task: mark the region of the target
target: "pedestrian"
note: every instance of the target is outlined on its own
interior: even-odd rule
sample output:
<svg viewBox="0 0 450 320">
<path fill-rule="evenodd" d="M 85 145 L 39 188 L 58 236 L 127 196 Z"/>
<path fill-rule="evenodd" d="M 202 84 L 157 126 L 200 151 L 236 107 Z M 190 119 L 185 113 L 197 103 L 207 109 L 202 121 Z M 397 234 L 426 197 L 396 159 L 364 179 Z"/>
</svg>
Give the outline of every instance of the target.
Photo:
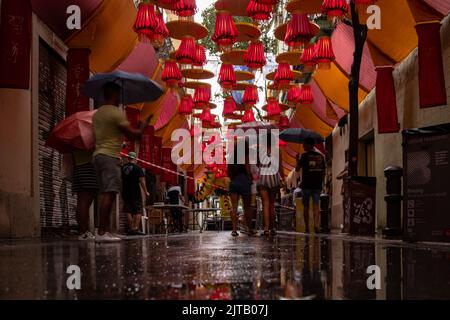
<svg viewBox="0 0 450 320">
<path fill-rule="evenodd" d="M 90 208 L 98 192 L 99 187 L 95 170 L 92 164 L 92 152 L 86 151 L 73 151 L 73 157 L 74 163 L 72 179 L 72 189 L 77 195 L 77 209 L 76 214 L 79 227 L 80 236 L 77 238 L 82 241 L 94 240 L 95 238 L 94 234 L 89 230 Z"/>
<path fill-rule="evenodd" d="M 310 200 L 312 197 L 313 203 L 314 229 L 316 233 L 321 232 L 319 228 L 320 224 L 319 206 L 320 194 L 322 193 L 324 176 L 325 176 L 325 160 L 322 154 L 315 151 L 314 150 L 315 143 L 313 138 L 306 138 L 303 145 L 305 151 L 297 161 L 296 170 L 297 172 L 301 171 L 302 177 L 303 207 L 304 205 L 304 219 L 307 233 L 309 233 L 309 214 Z"/>
<path fill-rule="evenodd" d="M 121 190 L 121 160 L 120 155 L 124 134 L 131 138 L 138 138 L 143 134 L 145 127 L 149 124 L 151 117 L 147 118 L 144 124 L 140 125 L 139 129 L 132 129 L 123 112 L 119 107 L 122 87 L 114 82 L 108 82 L 103 86 L 104 104 L 97 111 L 93 117 L 93 125 L 96 138 L 96 148 L 93 157 L 93 162 L 97 175 L 100 189 L 99 206 L 99 212 L 100 220 L 97 234 L 95 240 L 99 242 L 120 241 L 120 238 L 112 235 L 111 232 L 110 220 L 112 207 L 117 195 Z"/>
<path fill-rule="evenodd" d="M 146 185 L 144 170 L 137 164 L 137 157 L 135 152 L 129 152 L 127 157 L 128 161 L 125 165 L 122 166 L 122 197 L 124 204 L 123 208 L 125 213 L 127 213 L 128 227 L 128 235 L 145 235 L 139 229 L 142 217 L 142 206 L 143 202 L 142 197 L 142 193 L 144 193 L 146 197 L 145 198 L 149 196 Z"/>
<path fill-rule="evenodd" d="M 236 237 L 239 235 L 237 231 L 238 219 L 238 206 L 240 197 L 242 197 L 244 212 L 244 216 L 246 223 L 246 228 L 249 236 L 256 234 L 252 227 L 251 220 L 252 222 L 252 179 L 253 181 L 251 169 L 249 162 L 249 146 L 248 141 L 243 142 L 244 148 L 238 148 L 238 145 L 243 143 L 235 139 L 233 147 L 234 148 L 233 157 L 228 159 L 227 171 L 230 179 L 229 192 L 232 205 L 231 215 L 232 225 L 232 231 L 231 236 Z"/>
<path fill-rule="evenodd" d="M 172 185 L 168 182 L 167 194 L 166 198 L 169 204 L 174 205 L 183 205 L 185 202 L 184 196 L 183 196 L 181 188 L 178 184 L 178 181 L 176 184 Z M 175 223 L 175 227 L 177 232 L 181 233 L 184 231 L 183 218 L 182 210 L 178 209 L 171 209 L 172 219 Z"/>
<path fill-rule="evenodd" d="M 272 143 L 278 139 L 271 133 L 267 135 L 267 143 L 259 143 L 259 148 L 262 148 L 259 152 L 259 159 L 258 164 L 260 168 L 260 171 L 258 183 L 258 188 L 262 201 L 264 220 L 264 229 L 263 236 L 276 236 L 275 223 L 275 204 L 276 198 L 279 193 L 284 181 L 282 167 L 281 153 L 279 153 L 278 159 L 274 160 L 278 163 L 273 163 L 272 152 Z"/>
</svg>

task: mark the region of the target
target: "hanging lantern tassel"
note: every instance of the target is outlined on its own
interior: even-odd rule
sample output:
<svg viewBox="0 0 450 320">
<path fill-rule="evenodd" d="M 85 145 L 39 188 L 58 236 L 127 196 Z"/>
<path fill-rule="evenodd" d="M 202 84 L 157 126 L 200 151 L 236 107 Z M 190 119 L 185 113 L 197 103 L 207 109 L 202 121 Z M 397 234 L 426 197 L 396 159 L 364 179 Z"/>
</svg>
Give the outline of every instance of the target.
<svg viewBox="0 0 450 320">
<path fill-rule="evenodd" d="M 203 45 L 196 44 L 196 50 L 194 59 L 193 64 L 193 66 L 199 67 L 203 67 L 206 62 L 206 52 L 205 47 L 201 46 Z"/>
<path fill-rule="evenodd" d="M 236 76 L 233 65 L 231 64 L 222 64 L 219 74 L 219 78 L 218 82 L 223 88 L 227 90 L 231 90 L 235 87 L 236 83 Z"/>
<path fill-rule="evenodd" d="M 340 19 L 344 18 L 344 16 L 348 14 L 349 10 L 349 6 L 347 2 L 347 0 L 325 0 L 322 5 L 322 12 L 327 15 L 328 19 L 332 20 L 335 19 Z"/>
<path fill-rule="evenodd" d="M 287 101 L 292 105 L 294 105 L 298 103 L 300 99 L 300 88 L 296 85 L 294 86 L 293 86 L 289 89 L 287 97 Z"/>
<path fill-rule="evenodd" d="M 281 88 L 287 88 L 294 79 L 294 75 L 289 64 L 286 62 L 280 62 L 276 71 L 274 80 L 275 84 L 276 85 Z"/>
<path fill-rule="evenodd" d="M 176 62 L 177 61 L 171 60 L 167 60 L 165 63 L 161 78 L 166 84 L 169 88 L 177 88 L 179 84 L 182 79 L 182 75 Z"/>
<path fill-rule="evenodd" d="M 203 87 L 198 87 L 195 89 L 194 98 L 194 103 L 197 108 L 201 108 L 208 105 L 211 98 L 211 89 L 208 85 Z"/>
<path fill-rule="evenodd" d="M 335 56 L 333 51 L 332 42 L 330 37 L 321 37 L 318 41 L 316 45 L 314 58 L 318 64 L 320 70 L 321 69 L 328 70 L 331 66 L 331 62 L 335 61 Z"/>
<path fill-rule="evenodd" d="M 300 48 L 305 44 L 310 42 L 314 35 L 313 29 L 307 15 L 303 13 L 297 11 L 292 14 L 292 18 L 287 26 L 285 37 L 285 42 L 289 47 L 294 48 Z"/>
<path fill-rule="evenodd" d="M 252 70 L 256 70 L 261 68 L 265 66 L 266 64 L 266 60 L 264 50 L 264 46 L 262 42 L 263 41 L 257 40 L 259 41 L 255 41 L 251 42 L 245 54 L 244 55 L 244 62 L 246 63 L 247 67 L 251 69 Z"/>
<path fill-rule="evenodd" d="M 169 32 L 164 22 L 161 14 L 155 9 L 154 5 L 148 3 L 142 2 L 139 5 L 137 14 L 135 22 L 133 26 L 133 29 L 138 35 L 139 42 L 150 43 L 156 47 L 161 46 L 169 35 Z"/>
<path fill-rule="evenodd" d="M 179 114 L 184 116 L 188 116 L 192 114 L 192 110 L 194 105 L 192 97 L 190 94 L 187 94 L 182 97 L 179 107 Z"/>
<path fill-rule="evenodd" d="M 267 109 L 267 113 L 268 117 L 272 118 L 279 117 L 281 113 L 281 108 L 277 99 L 273 98 L 269 98 L 268 101 Z"/>
<path fill-rule="evenodd" d="M 226 96 L 224 103 L 223 116 L 226 116 L 231 115 L 235 112 L 237 108 L 236 103 L 233 97 L 232 96 L 228 96 L 227 98 Z"/>
<path fill-rule="evenodd" d="M 317 64 L 317 62 L 315 58 L 315 46 L 316 45 L 312 44 L 305 48 L 301 58 L 301 63 L 303 64 L 305 73 L 310 73 L 314 71 L 315 67 Z"/>
<path fill-rule="evenodd" d="M 214 119 L 209 108 L 205 108 L 202 113 L 200 117 L 201 122 L 202 120 L 202 124 L 205 128 L 206 127 L 210 125 L 214 122 Z"/>
<path fill-rule="evenodd" d="M 247 87 L 246 88 L 243 97 L 243 102 L 245 105 L 252 106 L 258 103 L 259 101 L 258 90 L 256 86 L 252 85 Z"/>
<path fill-rule="evenodd" d="M 250 0 L 246 10 L 247 15 L 253 19 L 254 21 L 259 22 L 266 21 L 270 19 L 272 14 L 273 9 L 273 5 L 269 4 L 265 4 L 254 0 Z"/>
<path fill-rule="evenodd" d="M 192 37 L 184 37 L 181 42 L 179 47 L 175 54 L 176 58 L 177 61 L 181 64 L 191 64 L 195 61 L 196 55 L 196 48 L 195 39 Z"/>
<path fill-rule="evenodd" d="M 216 12 L 216 21 L 214 34 L 212 35 L 211 39 L 217 44 L 219 51 L 226 51 L 230 50 L 232 46 L 237 40 L 239 33 L 233 19 L 232 15 L 227 11 L 221 10 Z"/>
<path fill-rule="evenodd" d="M 180 17 L 184 18 L 193 16 L 197 12 L 197 8 L 196 1 L 194 0 L 178 0 L 175 5 L 175 14 Z"/>
<path fill-rule="evenodd" d="M 300 98 L 299 100 L 300 104 L 305 105 L 311 105 L 314 101 L 313 95 L 312 93 L 312 89 L 310 85 L 302 85 L 301 89 L 300 90 Z"/>
<path fill-rule="evenodd" d="M 255 120 L 254 112 L 253 111 L 252 107 L 246 109 L 243 116 L 242 121 L 244 123 L 254 122 Z"/>
</svg>

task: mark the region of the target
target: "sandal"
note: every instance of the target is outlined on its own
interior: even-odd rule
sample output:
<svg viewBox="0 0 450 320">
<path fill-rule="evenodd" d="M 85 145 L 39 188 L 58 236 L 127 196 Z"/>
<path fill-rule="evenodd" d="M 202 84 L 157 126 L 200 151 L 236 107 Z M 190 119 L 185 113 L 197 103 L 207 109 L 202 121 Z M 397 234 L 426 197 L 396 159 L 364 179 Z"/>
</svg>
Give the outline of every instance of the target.
<svg viewBox="0 0 450 320">
<path fill-rule="evenodd" d="M 237 231 L 232 231 L 231 235 L 234 237 L 238 237 L 239 235 Z"/>
</svg>

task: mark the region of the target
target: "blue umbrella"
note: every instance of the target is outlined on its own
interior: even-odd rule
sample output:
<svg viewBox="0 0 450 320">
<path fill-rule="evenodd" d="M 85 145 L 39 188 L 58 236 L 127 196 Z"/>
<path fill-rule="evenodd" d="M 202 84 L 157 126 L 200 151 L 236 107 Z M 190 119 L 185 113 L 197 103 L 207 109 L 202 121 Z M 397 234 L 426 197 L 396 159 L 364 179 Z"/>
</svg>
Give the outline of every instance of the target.
<svg viewBox="0 0 450 320">
<path fill-rule="evenodd" d="M 280 137 L 283 141 L 287 142 L 296 143 L 304 143 L 305 139 L 310 138 L 312 138 L 315 142 L 317 144 L 324 142 L 324 138 L 319 134 L 313 131 L 301 128 L 290 128 L 281 132 Z"/>
<path fill-rule="evenodd" d="M 82 89 L 83 94 L 100 102 L 104 102 L 103 87 L 106 83 L 111 82 L 118 84 L 122 89 L 122 104 L 127 105 L 151 101 L 157 100 L 163 93 L 163 88 L 158 84 L 152 80 L 141 74 L 133 73 L 129 73 L 121 71 L 117 71 L 110 73 L 100 73 L 95 75 L 88 80 Z"/>
</svg>

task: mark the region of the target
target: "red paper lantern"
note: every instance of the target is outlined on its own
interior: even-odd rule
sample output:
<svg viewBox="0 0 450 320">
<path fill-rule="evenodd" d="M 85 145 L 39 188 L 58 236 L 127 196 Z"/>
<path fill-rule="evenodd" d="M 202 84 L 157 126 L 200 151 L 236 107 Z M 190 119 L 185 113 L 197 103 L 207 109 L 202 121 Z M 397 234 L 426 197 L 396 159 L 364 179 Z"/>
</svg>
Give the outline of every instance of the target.
<svg viewBox="0 0 450 320">
<path fill-rule="evenodd" d="M 239 33 L 234 22 L 232 15 L 227 11 L 220 10 L 222 11 L 217 11 L 216 16 L 216 21 L 214 34 L 211 38 L 218 46 L 220 50 L 224 50 L 229 48 L 236 42 Z"/>
<path fill-rule="evenodd" d="M 298 102 L 299 102 L 300 96 L 300 88 L 297 86 L 292 86 L 289 90 L 288 92 L 287 99 L 288 102 L 294 104 Z"/>
<path fill-rule="evenodd" d="M 223 116 L 225 116 L 233 114 L 236 110 L 237 108 L 236 103 L 233 97 L 232 96 L 228 96 L 227 98 L 226 96 L 224 103 Z"/>
<path fill-rule="evenodd" d="M 200 119 L 202 122 L 202 123 L 207 125 L 213 123 L 214 121 L 214 119 L 209 108 L 205 108 L 202 113 Z"/>
<path fill-rule="evenodd" d="M 254 122 L 255 120 L 254 113 L 252 108 L 249 108 L 245 110 L 242 120 L 243 123 Z"/>
<path fill-rule="evenodd" d="M 279 124 L 278 124 L 280 129 L 283 130 L 289 127 L 290 123 L 289 122 L 289 118 L 287 116 L 283 115 L 281 115 L 279 120 Z"/>
<path fill-rule="evenodd" d="M 324 69 L 330 69 L 330 66 L 331 62 L 335 60 L 335 56 L 333 51 L 332 42 L 330 37 L 321 37 L 318 41 L 315 47 L 315 51 L 314 58 L 319 65 L 319 68 Z"/>
<path fill-rule="evenodd" d="M 279 0 L 252 0 L 258 3 L 266 4 L 274 6 L 274 5 L 278 4 Z"/>
<path fill-rule="evenodd" d="M 171 60 L 167 60 L 165 63 L 161 78 L 166 84 L 168 87 L 173 88 L 177 87 L 179 83 L 182 79 L 182 75 L 176 62 L 177 61 Z"/>
<path fill-rule="evenodd" d="M 277 99 L 273 98 L 269 98 L 268 101 L 267 108 L 267 112 L 268 116 L 279 116 L 281 113 L 281 108 Z"/>
<path fill-rule="evenodd" d="M 194 98 L 194 103 L 196 107 L 202 107 L 208 105 L 209 102 L 211 98 L 211 90 L 209 86 L 206 86 L 202 87 L 198 87 L 195 89 Z"/>
<path fill-rule="evenodd" d="M 176 60 L 181 64 L 192 64 L 194 61 L 196 57 L 196 46 L 195 39 L 192 37 L 184 37 L 182 40 L 180 45 L 176 53 Z"/>
<path fill-rule="evenodd" d="M 317 63 L 317 61 L 315 59 L 315 45 L 311 44 L 313 45 L 310 45 L 305 48 L 301 58 L 301 62 L 304 66 L 305 71 L 312 71 L 316 65 Z"/>
<path fill-rule="evenodd" d="M 272 12 L 273 8 L 273 6 L 274 5 L 261 3 L 254 0 L 250 0 L 246 10 L 247 15 L 256 21 L 266 21 L 270 19 L 271 17 Z"/>
<path fill-rule="evenodd" d="M 277 71 L 276 70 L 274 81 L 277 86 L 282 86 L 280 87 L 286 86 L 290 84 L 290 82 L 294 80 L 294 75 L 289 64 L 285 62 L 281 62 L 278 66 Z"/>
<path fill-rule="evenodd" d="M 168 38 L 169 32 L 162 18 L 162 15 L 157 11 L 153 5 L 147 3 L 141 2 L 139 5 L 137 14 L 133 29 L 138 35 L 139 41 L 144 42 L 149 42 L 155 45 L 163 44 L 165 38 Z"/>
<path fill-rule="evenodd" d="M 226 89 L 232 89 L 236 84 L 236 76 L 233 65 L 231 64 L 222 64 L 219 74 L 219 79 L 218 81 L 221 86 Z"/>
<path fill-rule="evenodd" d="M 195 59 L 194 57 L 193 66 L 203 67 L 202 66 L 206 63 L 206 52 L 205 47 L 201 46 L 203 45 L 196 44 Z"/>
<path fill-rule="evenodd" d="M 191 115 L 194 104 L 192 97 L 190 94 L 187 94 L 182 97 L 179 107 L 179 114 L 184 116 Z"/>
<path fill-rule="evenodd" d="M 302 104 L 307 104 L 305 105 L 312 104 L 314 101 L 313 95 L 312 93 L 312 89 L 310 85 L 302 85 L 300 92 L 300 97 L 299 102 Z"/>
<path fill-rule="evenodd" d="M 243 103 L 247 105 L 253 105 L 257 104 L 259 100 L 258 91 L 257 87 L 253 85 L 246 87 L 243 97 Z"/>
<path fill-rule="evenodd" d="M 259 41 L 255 41 L 251 42 L 245 54 L 244 55 L 244 62 L 246 63 L 247 67 L 253 70 L 259 69 L 266 65 L 266 60 L 264 50 L 264 46 L 262 42 L 262 41 L 257 40 Z"/>
<path fill-rule="evenodd" d="M 311 40 L 314 35 L 314 32 L 311 24 L 306 14 L 298 12 L 293 12 L 291 21 L 288 23 L 285 38 L 285 43 L 291 47 L 298 47 L 305 43 L 307 43 Z"/>
<path fill-rule="evenodd" d="M 192 16 L 196 13 L 197 9 L 196 1 L 194 0 L 178 0 L 178 2 L 176 2 L 175 8 L 175 12 L 177 16 L 182 17 L 188 17 Z"/>
<path fill-rule="evenodd" d="M 328 18 L 336 18 L 340 19 L 344 17 L 348 12 L 349 11 L 349 7 L 347 1 L 348 0 L 324 0 L 323 4 L 322 5 L 322 12 L 327 15 Z"/>
</svg>

